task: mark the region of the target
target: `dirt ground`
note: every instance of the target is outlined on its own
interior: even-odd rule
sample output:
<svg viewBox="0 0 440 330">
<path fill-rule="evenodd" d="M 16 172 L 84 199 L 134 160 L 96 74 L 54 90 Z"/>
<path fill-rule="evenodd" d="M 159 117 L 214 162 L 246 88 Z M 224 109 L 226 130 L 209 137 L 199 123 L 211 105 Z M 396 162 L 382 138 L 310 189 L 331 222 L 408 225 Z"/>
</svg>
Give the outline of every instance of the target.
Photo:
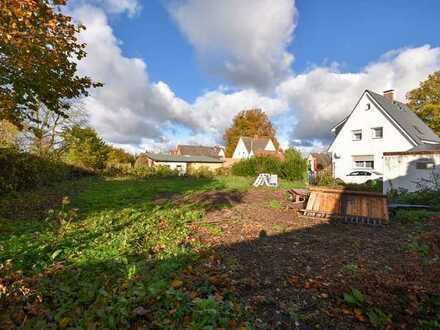
<svg viewBox="0 0 440 330">
<path fill-rule="evenodd" d="M 222 204 L 229 204 L 229 208 L 208 211 L 206 225 L 197 228 L 197 235 L 206 244 L 211 246 L 217 259 L 216 271 L 229 280 L 233 289 L 246 303 L 246 308 L 255 318 L 256 328 L 291 329 L 322 328 L 326 329 L 415 328 L 430 328 L 427 322 L 439 316 L 440 292 L 440 269 L 437 255 L 440 245 L 440 221 L 434 219 L 416 223 L 403 223 L 395 221 L 385 227 L 370 227 L 366 225 L 345 224 L 321 220 L 317 221 L 300 219 L 293 210 L 289 208 L 286 190 L 253 189 L 238 196 L 221 196 Z"/>
</svg>

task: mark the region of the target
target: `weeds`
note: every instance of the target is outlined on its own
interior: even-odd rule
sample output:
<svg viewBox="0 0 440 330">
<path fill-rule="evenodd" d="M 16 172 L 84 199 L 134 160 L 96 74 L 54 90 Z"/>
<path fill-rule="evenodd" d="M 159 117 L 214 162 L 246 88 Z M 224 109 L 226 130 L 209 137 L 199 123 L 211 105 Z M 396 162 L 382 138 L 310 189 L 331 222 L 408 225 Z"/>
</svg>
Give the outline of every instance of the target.
<svg viewBox="0 0 440 330">
<path fill-rule="evenodd" d="M 354 313 L 356 317 L 362 320 L 364 318 L 363 314 L 367 316 L 370 323 L 373 327 L 383 329 L 391 320 L 391 316 L 381 310 L 377 307 L 373 306 L 368 302 L 367 298 L 360 290 L 356 289 L 352 289 L 351 293 L 344 293 L 343 296 L 344 302 L 350 307 L 354 308 Z"/>
<path fill-rule="evenodd" d="M 41 298 L 32 300 L 33 309 L 19 309 L 23 306 L 11 300 L 13 295 L 0 299 L 0 309 L 5 311 L 6 319 L 0 317 L 0 328 L 4 321 L 19 326 L 24 323 L 31 328 L 50 328 L 59 327 L 86 328 L 99 326 L 105 328 L 129 328 L 134 320 L 140 326 L 154 325 L 159 328 L 174 328 L 183 327 L 195 329 L 225 327 L 231 317 L 229 300 L 222 301 L 199 292 L 197 287 L 185 292 L 174 281 L 184 269 L 198 258 L 204 247 L 191 236 L 191 224 L 198 222 L 204 215 L 203 205 L 185 205 L 177 207 L 169 203 L 157 207 L 151 200 L 161 191 L 191 194 L 198 191 L 229 189 L 227 180 L 198 180 L 176 177 L 172 178 L 152 178 L 146 181 L 96 179 L 87 189 L 61 201 L 58 207 L 50 209 L 45 221 L 34 219 L 17 222 L 6 221 L 1 223 L 3 229 L 0 235 L 0 270 L 3 277 L 7 268 L 10 274 L 20 273 L 23 278 L 16 283 L 27 283 L 26 289 L 14 291 L 25 304 L 30 299 L 24 294 L 31 291 Z M 32 313 L 38 309 L 52 311 L 49 313 Z M 219 227 L 210 229 L 220 235 Z"/>
</svg>

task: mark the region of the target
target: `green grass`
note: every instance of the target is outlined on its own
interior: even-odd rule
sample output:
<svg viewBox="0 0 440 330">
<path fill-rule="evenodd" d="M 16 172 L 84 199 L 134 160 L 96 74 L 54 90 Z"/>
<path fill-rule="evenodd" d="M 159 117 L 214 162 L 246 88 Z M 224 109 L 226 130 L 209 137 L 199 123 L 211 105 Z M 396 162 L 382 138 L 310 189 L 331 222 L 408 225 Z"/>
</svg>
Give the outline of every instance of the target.
<svg viewBox="0 0 440 330">
<path fill-rule="evenodd" d="M 269 207 L 275 209 L 280 209 L 282 207 L 281 203 L 277 200 L 271 200 L 269 203 Z"/>
<path fill-rule="evenodd" d="M 0 276 L 23 276 L 31 282 L 38 295 L 42 297 L 44 308 L 51 313 L 38 313 L 27 318 L 26 323 L 28 327 L 49 328 L 70 326 L 84 328 L 97 324 L 105 328 L 129 327 L 133 321 L 133 311 L 140 306 L 147 308 L 157 327 L 182 326 L 186 321 L 191 328 L 201 328 L 205 326 L 222 327 L 228 318 L 228 304 L 212 300 L 209 296 L 195 300 L 186 293 L 172 287 L 170 283 L 186 267 L 199 257 L 204 248 L 190 237 L 190 225 L 202 219 L 205 211 L 204 207 L 192 204 L 176 207 L 169 203 L 156 205 L 153 198 L 170 192 L 186 197 L 205 191 L 246 190 L 249 186 L 249 180 L 232 177 L 221 177 L 215 179 L 163 178 L 150 178 L 145 180 L 88 178 L 74 183 L 66 183 L 66 187 L 58 187 L 56 193 L 46 190 L 5 197 L 0 204 L 0 213 L 4 216 L 0 220 Z M 49 212 L 41 210 L 48 205 L 40 205 L 41 195 L 49 193 L 70 195 L 64 204 Z M 36 213 L 31 207 L 21 215 L 22 220 L 15 220 L 8 210 L 11 203 L 18 205 L 36 204 Z M 15 309 L 14 304 L 7 304 L 7 308 Z M 170 311 L 175 311 L 173 316 L 168 315 Z"/>
<path fill-rule="evenodd" d="M 238 318 L 236 310 L 231 311 L 233 297 L 223 300 L 216 300 L 211 296 L 212 290 L 203 283 L 191 290 L 198 292 L 196 298 L 188 291 L 172 286 L 173 281 L 181 275 L 182 271 L 203 255 L 204 247 L 191 237 L 191 226 L 204 218 L 205 211 L 213 206 L 208 203 L 191 202 L 191 197 L 203 192 L 247 191 L 253 182 L 252 178 L 230 176 L 211 179 L 196 179 L 179 177 L 138 179 L 127 178 L 121 179 L 89 178 L 64 183 L 55 187 L 3 196 L 0 202 L 0 278 L 15 279 L 6 286 L 11 291 L 6 300 L 0 299 L 0 308 L 5 310 L 4 316 L 14 318 L 19 309 L 37 302 L 40 309 L 47 312 L 27 313 L 25 323 L 28 328 L 88 328 L 93 327 L 114 329 L 131 327 L 135 323 L 140 326 L 163 328 L 184 327 L 197 329 L 228 327 L 228 320 Z M 208 229 L 213 236 L 222 234 L 221 228 L 211 225 Z M 186 202 L 174 204 L 169 200 L 175 196 Z M 12 320 L 16 326 L 21 326 L 24 319 Z M 34 294 L 25 297 L 23 293 L 28 289 Z M 19 302 L 7 300 L 19 295 Z M 135 316 L 140 311 L 149 318 Z M 166 201 L 161 203 L 155 202 L 159 198 Z M 62 196 L 68 196 L 62 204 Z M 4 319 L 0 318 L 0 329 Z M 17 288 L 24 285 L 26 290 Z"/>
</svg>

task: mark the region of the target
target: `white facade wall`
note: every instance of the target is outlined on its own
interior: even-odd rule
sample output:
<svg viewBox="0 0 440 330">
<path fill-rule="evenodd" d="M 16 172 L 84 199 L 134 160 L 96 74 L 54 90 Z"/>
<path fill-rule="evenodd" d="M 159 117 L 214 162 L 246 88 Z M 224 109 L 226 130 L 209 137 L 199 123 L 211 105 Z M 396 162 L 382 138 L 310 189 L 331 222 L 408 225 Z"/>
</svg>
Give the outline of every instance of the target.
<svg viewBox="0 0 440 330">
<path fill-rule="evenodd" d="M 276 151 L 275 145 L 273 144 L 272 140 L 269 140 L 269 141 L 264 150 L 267 151 Z"/>
<path fill-rule="evenodd" d="M 251 149 L 251 152 L 249 153 L 241 137 L 240 138 L 232 156 L 232 159 L 244 159 L 249 158 L 255 156 L 254 152 Z M 263 149 L 266 151 L 276 151 L 276 150 L 275 146 L 271 140 L 269 140 L 269 141 L 265 148 Z"/>
<path fill-rule="evenodd" d="M 392 189 L 404 189 L 413 192 L 419 190 L 419 184 L 422 180 L 427 186 L 432 179 L 433 174 L 440 175 L 440 153 L 435 154 L 420 154 L 398 155 L 384 155 L 384 193 L 388 192 Z M 428 161 L 434 163 L 434 168 L 422 169 L 417 168 L 417 163 L 425 162 Z"/>
<path fill-rule="evenodd" d="M 374 162 L 374 170 L 383 173 L 384 167 L 383 153 L 386 152 L 406 151 L 412 148 L 413 146 L 378 108 L 368 96 L 365 92 L 356 106 L 356 107 L 335 139 L 329 150 L 332 155 L 332 161 L 334 177 L 349 182 L 351 178 L 346 175 L 353 171 L 362 168 L 356 168 L 353 160 L 353 156 L 373 156 Z M 383 127 L 383 138 L 373 138 L 372 128 Z M 362 140 L 358 141 L 353 141 L 353 130 L 362 130 Z M 369 104 L 370 109 L 366 110 Z"/>
<path fill-rule="evenodd" d="M 232 159 L 242 159 L 249 158 L 250 156 L 242 139 L 240 138 L 235 149 L 233 154 Z"/>
</svg>

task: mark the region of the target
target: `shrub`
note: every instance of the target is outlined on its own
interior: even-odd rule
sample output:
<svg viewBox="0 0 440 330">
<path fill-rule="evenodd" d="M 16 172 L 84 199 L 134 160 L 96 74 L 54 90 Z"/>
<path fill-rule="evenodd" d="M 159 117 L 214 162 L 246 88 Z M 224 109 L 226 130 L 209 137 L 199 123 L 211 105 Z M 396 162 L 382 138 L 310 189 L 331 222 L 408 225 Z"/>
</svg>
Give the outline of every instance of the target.
<svg viewBox="0 0 440 330">
<path fill-rule="evenodd" d="M 230 176 L 231 174 L 231 167 L 222 167 L 218 168 L 214 171 L 216 177 L 217 176 Z"/>
<path fill-rule="evenodd" d="M 209 169 L 211 168 L 204 166 L 202 166 L 198 168 L 192 168 L 190 165 L 189 168 L 187 170 L 187 175 L 188 175 L 195 178 L 213 178 L 214 176 L 214 172 Z"/>
<path fill-rule="evenodd" d="M 140 178 L 145 178 L 154 176 L 161 177 L 167 177 L 178 176 L 179 174 L 178 170 L 173 170 L 168 167 L 164 166 L 156 166 L 152 167 L 146 166 L 136 166 L 138 167 L 134 167 L 127 171 L 126 175 L 129 175 Z"/>
<path fill-rule="evenodd" d="M 428 220 L 432 218 L 434 214 L 435 213 L 425 210 L 409 210 L 399 209 L 394 213 L 393 218 L 399 221 L 406 222 L 418 222 Z"/>
<path fill-rule="evenodd" d="M 422 180 L 417 183 L 418 191 L 414 192 L 409 192 L 404 189 L 395 189 L 391 190 L 388 194 L 388 200 L 394 203 L 413 204 L 428 205 L 434 207 L 432 208 L 440 209 L 440 174 L 434 173 L 433 172 L 431 180 Z"/>
<path fill-rule="evenodd" d="M 69 165 L 59 160 L 55 157 L 50 155 L 44 156 L 38 156 L 23 152 L 18 152 L 13 149 L 4 148 L 0 148 L 0 194 L 15 191 L 35 188 L 39 186 L 46 186 L 56 182 L 77 178 L 94 173 L 85 169 Z"/>
<path fill-rule="evenodd" d="M 306 175 L 307 166 L 307 162 L 298 151 L 292 149 L 285 152 L 285 160 L 265 156 L 253 157 L 249 159 L 245 159 L 233 165 L 231 170 L 233 175 L 242 176 L 255 176 L 261 173 L 267 173 L 276 174 L 281 178 L 291 180 L 304 180 Z"/>
</svg>

